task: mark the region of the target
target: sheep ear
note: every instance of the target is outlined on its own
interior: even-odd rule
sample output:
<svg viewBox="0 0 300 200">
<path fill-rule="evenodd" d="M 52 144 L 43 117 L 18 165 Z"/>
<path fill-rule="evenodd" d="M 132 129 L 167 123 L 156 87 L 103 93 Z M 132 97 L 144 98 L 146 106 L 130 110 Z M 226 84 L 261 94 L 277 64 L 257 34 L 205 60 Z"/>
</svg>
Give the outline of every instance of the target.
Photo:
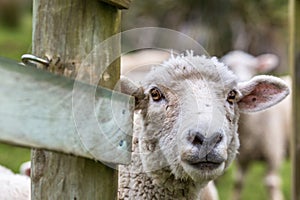
<svg viewBox="0 0 300 200">
<path fill-rule="evenodd" d="M 142 102 L 144 102 L 143 100 L 147 99 L 146 98 L 146 94 L 145 96 L 143 88 L 138 86 L 125 76 L 121 76 L 120 80 L 121 86 L 121 92 L 126 94 L 129 95 L 133 96 L 135 99 L 135 109 L 142 109 Z"/>
<path fill-rule="evenodd" d="M 278 103 L 286 97 L 289 93 L 289 89 L 286 83 L 282 79 L 271 76 L 261 75 L 260 76 L 256 76 L 249 81 L 245 82 L 242 82 L 238 84 L 239 91 L 241 92 L 241 96 L 238 102 L 238 105 L 241 112 L 251 112 L 260 111 L 272 106 Z"/>
<path fill-rule="evenodd" d="M 279 63 L 279 60 L 277 56 L 273 54 L 263 54 L 256 57 L 257 63 L 257 71 L 260 73 L 265 73 L 269 72 L 277 67 Z"/>
<path fill-rule="evenodd" d="M 137 90 L 138 90 L 139 87 L 133 82 L 131 80 L 124 76 L 121 76 L 120 81 L 121 85 L 120 83 L 121 87 L 121 92 L 126 94 L 129 95 L 133 96 L 133 93 Z"/>
</svg>

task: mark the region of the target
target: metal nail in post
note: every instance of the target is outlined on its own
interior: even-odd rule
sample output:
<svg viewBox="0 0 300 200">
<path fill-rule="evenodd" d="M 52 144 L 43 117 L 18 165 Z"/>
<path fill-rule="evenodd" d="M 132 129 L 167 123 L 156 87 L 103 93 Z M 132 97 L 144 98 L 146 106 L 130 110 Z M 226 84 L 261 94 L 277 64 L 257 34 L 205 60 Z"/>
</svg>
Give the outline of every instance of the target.
<svg viewBox="0 0 300 200">
<path fill-rule="evenodd" d="M 28 65 L 30 65 L 36 67 L 36 63 L 38 63 L 42 64 L 47 67 L 49 66 L 50 62 L 48 59 L 49 58 L 43 59 L 38 57 L 30 54 L 26 54 L 22 55 L 21 59 L 23 64 Z"/>
</svg>

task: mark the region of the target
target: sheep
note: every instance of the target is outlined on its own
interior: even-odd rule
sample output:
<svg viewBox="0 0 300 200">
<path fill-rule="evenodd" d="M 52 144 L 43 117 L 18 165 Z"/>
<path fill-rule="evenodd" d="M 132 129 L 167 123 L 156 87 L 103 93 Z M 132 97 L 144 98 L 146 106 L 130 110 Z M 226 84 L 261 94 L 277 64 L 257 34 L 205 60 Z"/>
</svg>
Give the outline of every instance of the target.
<svg viewBox="0 0 300 200">
<path fill-rule="evenodd" d="M 3 200 L 16 200 L 14 199 L 21 200 L 28 200 L 31 198 L 30 187 L 31 187 L 30 182 L 31 182 L 29 177 L 24 175 L 16 174 L 15 174 L 10 170 L 2 166 L 0 166 L 0 186 L 1 184 L 0 191 L 0 199 Z"/>
<path fill-rule="evenodd" d="M 121 58 L 121 74 L 125 76 L 131 80 L 131 81 L 139 83 L 144 78 L 146 74 L 150 72 L 153 65 L 157 65 L 162 63 L 165 60 L 169 59 L 171 55 L 169 51 L 167 51 L 160 49 L 145 49 L 147 50 L 142 50 L 124 55 Z M 201 199 L 208 200 L 219 200 L 218 192 L 216 187 L 212 180 L 211 182 L 208 183 L 207 187 L 203 188 L 203 193 L 202 191 Z M 174 50 L 173 53 L 175 53 Z"/>
<path fill-rule="evenodd" d="M 141 50 L 121 56 L 121 74 L 125 76 L 131 80 L 132 81 L 137 83 L 142 80 L 145 75 L 150 72 L 153 65 L 161 64 L 163 61 L 169 59 L 170 55 L 170 52 L 159 49 L 148 49 L 144 50 Z"/>
<path fill-rule="evenodd" d="M 260 73 L 265 73 L 269 72 L 275 68 L 276 68 L 279 62 L 278 58 L 276 55 L 272 54 L 262 54 L 256 57 L 253 56 L 245 52 L 238 50 L 233 51 L 229 52 L 221 58 L 221 61 L 227 65 L 238 77 L 241 81 L 246 81 L 250 79 L 255 75 L 259 74 Z"/>
<path fill-rule="evenodd" d="M 23 163 L 22 163 L 19 169 L 20 174 L 25 175 L 29 177 L 31 176 L 31 161 L 27 161 Z"/>
<path fill-rule="evenodd" d="M 219 197 L 217 189 L 213 181 L 209 181 L 211 182 L 208 182 L 207 186 L 202 189 L 202 192 L 200 198 L 202 200 L 219 200 Z"/>
<path fill-rule="evenodd" d="M 192 200 L 202 198 L 204 194 L 203 188 L 212 180 L 223 174 L 235 157 L 239 146 L 237 127 L 240 112 L 253 112 L 263 110 L 279 102 L 288 95 L 289 90 L 283 81 L 278 78 L 270 76 L 257 76 L 246 82 L 239 82 L 236 76 L 229 70 L 227 66 L 220 62 L 215 57 L 211 58 L 195 55 L 191 52 L 187 52 L 183 55 L 173 56 L 159 66 L 154 67 L 152 71 L 141 81 L 140 87 L 125 77 L 121 77 L 121 92 L 135 97 L 135 104 L 134 125 L 131 162 L 129 165 L 119 166 L 119 187 L 118 196 L 119 200 L 128 199 L 187 199 Z"/>
<path fill-rule="evenodd" d="M 291 95 L 290 95 L 277 105 L 263 112 L 248 114 L 241 114 L 240 121 L 239 130 L 241 145 L 237 159 L 238 170 L 235 182 L 234 195 L 234 199 L 240 199 L 241 190 L 242 190 L 246 173 L 251 163 L 257 160 L 262 160 L 266 162 L 267 166 L 267 172 L 265 178 L 265 183 L 267 190 L 268 188 L 269 199 L 276 200 L 284 200 L 281 190 L 281 179 L 279 174 L 279 170 L 286 154 L 286 149 L 291 128 L 291 109 L 292 102 Z M 225 55 L 221 60 L 230 67 L 237 75 L 240 79 L 244 81 L 248 80 L 255 75 L 262 72 L 266 73 L 276 67 L 278 63 L 278 59 L 276 55 L 270 54 L 264 54 L 256 57 L 241 51 L 232 51 Z M 280 77 L 287 83 L 289 88 L 291 88 L 291 80 L 290 76 Z"/>
</svg>

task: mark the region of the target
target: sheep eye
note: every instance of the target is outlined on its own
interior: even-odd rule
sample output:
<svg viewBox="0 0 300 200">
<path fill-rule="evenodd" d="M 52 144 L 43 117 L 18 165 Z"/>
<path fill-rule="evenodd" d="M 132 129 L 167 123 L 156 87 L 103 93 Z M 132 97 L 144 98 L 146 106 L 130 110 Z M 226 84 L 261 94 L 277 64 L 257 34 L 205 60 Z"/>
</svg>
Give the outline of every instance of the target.
<svg viewBox="0 0 300 200">
<path fill-rule="evenodd" d="M 232 90 L 228 93 L 227 100 L 230 104 L 233 104 L 234 103 L 236 99 L 237 93 L 235 90 Z"/>
<path fill-rule="evenodd" d="M 161 92 L 158 88 L 154 88 L 150 90 L 150 94 L 151 96 L 154 101 L 160 101 L 163 97 L 162 93 Z"/>
</svg>

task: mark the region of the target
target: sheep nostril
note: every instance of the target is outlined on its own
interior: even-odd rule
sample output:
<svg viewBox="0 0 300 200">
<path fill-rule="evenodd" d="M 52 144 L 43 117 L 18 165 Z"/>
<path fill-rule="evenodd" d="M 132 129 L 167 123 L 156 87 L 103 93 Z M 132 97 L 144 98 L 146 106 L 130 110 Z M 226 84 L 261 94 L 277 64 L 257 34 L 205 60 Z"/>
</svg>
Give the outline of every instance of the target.
<svg viewBox="0 0 300 200">
<path fill-rule="evenodd" d="M 198 133 L 196 133 L 193 140 L 192 139 L 192 144 L 195 146 L 202 145 L 205 139 L 205 138 L 202 134 Z"/>
<path fill-rule="evenodd" d="M 194 145 L 202 145 L 204 140 L 204 139 L 201 138 L 196 136 L 193 142 L 191 143 Z"/>
<path fill-rule="evenodd" d="M 215 147 L 216 147 L 223 141 L 224 137 L 225 136 L 221 133 L 216 133 L 210 140 L 210 144 L 214 146 Z"/>
<path fill-rule="evenodd" d="M 223 139 L 223 135 L 222 134 L 218 134 L 216 138 L 216 144 L 219 144 Z"/>
</svg>

